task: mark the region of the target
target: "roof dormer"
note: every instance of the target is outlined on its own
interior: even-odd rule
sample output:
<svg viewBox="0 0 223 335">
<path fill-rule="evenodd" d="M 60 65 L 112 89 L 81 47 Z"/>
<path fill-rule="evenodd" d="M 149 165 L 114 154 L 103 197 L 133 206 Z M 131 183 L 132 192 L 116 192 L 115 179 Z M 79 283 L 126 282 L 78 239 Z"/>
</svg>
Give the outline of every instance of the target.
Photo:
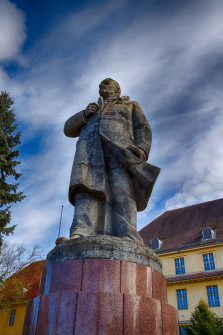
<svg viewBox="0 0 223 335">
<path fill-rule="evenodd" d="M 151 238 L 150 244 L 150 248 L 154 250 L 156 249 L 160 249 L 163 243 L 163 242 L 156 237 L 152 239 Z"/>
<path fill-rule="evenodd" d="M 216 236 L 216 235 L 215 231 L 210 228 L 211 227 L 207 227 L 203 229 L 202 232 L 202 236 L 201 240 L 203 241 L 204 240 L 214 239 Z"/>
</svg>

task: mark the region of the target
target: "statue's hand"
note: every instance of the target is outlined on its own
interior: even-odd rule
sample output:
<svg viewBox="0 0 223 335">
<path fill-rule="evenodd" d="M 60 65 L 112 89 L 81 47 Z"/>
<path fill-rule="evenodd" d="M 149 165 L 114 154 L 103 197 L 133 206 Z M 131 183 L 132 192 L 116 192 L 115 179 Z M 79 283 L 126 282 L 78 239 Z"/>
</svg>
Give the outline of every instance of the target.
<svg viewBox="0 0 223 335">
<path fill-rule="evenodd" d="M 88 119 L 97 112 L 97 111 L 100 107 L 99 108 L 99 104 L 94 102 L 95 103 L 90 103 L 87 107 L 84 113 L 87 119 Z"/>
<path fill-rule="evenodd" d="M 147 158 L 146 160 L 146 155 L 144 151 L 136 146 L 132 145 L 131 144 L 128 148 L 127 146 L 127 149 L 137 156 L 139 158 L 145 162 L 146 162 Z"/>
</svg>

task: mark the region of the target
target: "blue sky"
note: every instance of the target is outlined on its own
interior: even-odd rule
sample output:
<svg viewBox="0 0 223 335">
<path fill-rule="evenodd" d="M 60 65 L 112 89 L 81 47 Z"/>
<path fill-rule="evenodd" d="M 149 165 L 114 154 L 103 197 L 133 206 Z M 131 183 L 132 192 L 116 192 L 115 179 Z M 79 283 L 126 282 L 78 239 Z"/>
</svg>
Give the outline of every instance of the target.
<svg viewBox="0 0 223 335">
<path fill-rule="evenodd" d="M 152 127 L 153 139 L 149 162 L 160 167 L 161 171 L 146 211 L 138 213 L 138 228 L 140 229 L 165 211 L 168 210 L 223 197 L 223 180 L 222 176 L 223 156 L 223 101 L 222 97 L 223 71 L 223 2 L 218 0 L 137 1 L 133 0 L 98 1 L 44 0 L 35 1 L 25 0 L 0 0 L 0 89 L 9 91 L 14 98 L 17 121 L 22 132 L 22 141 L 20 159 L 22 163 L 20 167 L 23 175 L 20 179 L 20 187 L 27 196 L 23 202 L 14 206 L 12 224 L 18 224 L 12 239 L 29 244 L 39 243 L 45 253 L 53 248 L 58 232 L 60 214 L 62 203 L 64 207 L 61 235 L 68 237 L 69 228 L 72 221 L 73 207 L 68 203 L 67 193 L 76 140 L 64 137 L 63 126 L 68 117 L 85 108 L 89 102 L 98 101 L 98 85 L 104 78 L 111 77 L 120 83 L 123 95 L 129 95 L 131 99 L 139 102 Z"/>
</svg>

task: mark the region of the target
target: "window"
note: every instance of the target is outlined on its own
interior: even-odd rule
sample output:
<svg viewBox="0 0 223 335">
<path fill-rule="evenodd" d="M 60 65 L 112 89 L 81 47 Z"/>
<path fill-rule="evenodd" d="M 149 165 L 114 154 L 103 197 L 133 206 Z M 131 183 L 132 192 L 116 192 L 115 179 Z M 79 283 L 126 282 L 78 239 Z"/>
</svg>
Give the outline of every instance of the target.
<svg viewBox="0 0 223 335">
<path fill-rule="evenodd" d="M 157 238 L 156 237 L 154 238 L 150 241 L 150 248 L 154 250 L 156 249 L 160 249 L 162 245 L 162 241 L 161 241 Z"/>
<path fill-rule="evenodd" d="M 209 307 L 211 307 L 220 306 L 220 302 L 218 293 L 218 289 L 217 285 L 213 285 L 215 286 L 207 286 L 207 290 L 208 300 Z"/>
<path fill-rule="evenodd" d="M 177 258 L 179 259 L 175 259 L 175 269 L 176 275 L 181 274 L 185 274 L 185 269 L 184 258 Z"/>
<path fill-rule="evenodd" d="M 213 253 L 208 253 L 210 254 L 205 254 L 203 255 L 204 267 L 205 271 L 214 270 L 215 268 L 214 258 Z"/>
<path fill-rule="evenodd" d="M 16 310 L 12 310 L 10 314 L 9 323 L 8 325 L 11 326 L 15 325 L 14 324 L 15 318 Z"/>
<path fill-rule="evenodd" d="M 187 297 L 187 293 L 186 289 L 180 289 L 182 290 L 177 290 L 177 297 L 178 309 L 180 310 L 184 309 L 188 309 Z"/>
<path fill-rule="evenodd" d="M 209 227 L 207 227 L 203 229 L 202 232 L 202 237 L 201 241 L 202 240 L 214 239 L 216 235 L 214 231 Z"/>
<path fill-rule="evenodd" d="M 180 326 L 179 329 L 180 327 L 180 335 L 186 335 L 186 331 L 184 330 L 184 326 Z"/>
</svg>

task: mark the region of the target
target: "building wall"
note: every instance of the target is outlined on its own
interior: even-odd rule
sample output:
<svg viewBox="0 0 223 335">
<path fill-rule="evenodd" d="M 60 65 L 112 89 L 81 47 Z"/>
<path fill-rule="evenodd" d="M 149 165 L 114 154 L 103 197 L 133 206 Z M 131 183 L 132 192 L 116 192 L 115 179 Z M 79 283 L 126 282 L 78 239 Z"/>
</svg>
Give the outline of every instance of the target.
<svg viewBox="0 0 223 335">
<path fill-rule="evenodd" d="M 211 311 L 215 312 L 219 317 L 223 315 L 223 283 L 222 279 L 220 280 L 206 280 L 198 282 L 191 282 L 171 285 L 167 287 L 168 297 L 168 302 L 178 310 L 176 290 L 181 289 L 186 289 L 187 293 L 188 309 L 183 309 L 178 311 L 179 313 L 179 322 L 186 322 L 190 320 L 191 314 L 194 310 L 201 298 L 208 303 L 207 291 L 206 287 L 208 286 L 217 285 L 219 294 L 220 303 L 220 307 L 210 307 Z"/>
<path fill-rule="evenodd" d="M 223 244 L 219 245 L 215 245 L 197 248 L 193 248 L 176 252 L 166 253 L 160 254 L 158 255 L 162 262 L 163 268 L 163 272 L 165 276 L 175 276 L 175 259 L 183 257 L 185 262 L 185 269 L 186 273 L 191 273 L 204 272 L 203 254 L 213 253 L 215 262 L 215 269 L 223 269 Z"/>
<path fill-rule="evenodd" d="M 20 304 L 12 306 L 10 310 L 10 311 L 4 313 L 0 313 L 0 334 L 3 335 L 21 335 L 22 333 L 23 325 L 25 316 L 26 308 L 26 303 L 22 304 Z M 13 327 L 8 325 L 9 323 L 10 313 L 12 310 L 16 310 L 15 318 Z"/>
<path fill-rule="evenodd" d="M 187 289 L 187 295 L 188 309 L 179 310 L 179 320 L 181 323 L 189 321 L 192 313 L 202 297 L 208 304 L 207 286 L 217 285 L 220 302 L 220 307 L 211 307 L 209 308 L 219 316 L 223 317 L 223 276 L 218 278 L 214 278 L 197 279 L 197 281 L 189 280 L 181 282 L 168 283 L 167 289 L 168 297 L 168 302 L 178 310 L 177 299 L 177 295 L 176 291 L 182 289 Z M 170 277 L 176 275 L 175 270 L 175 258 L 184 258 L 185 266 L 185 274 L 205 272 L 203 258 L 203 254 L 214 253 L 215 269 L 218 270 L 223 269 L 223 244 L 215 245 L 183 250 L 176 252 L 158 254 L 162 262 L 164 275 Z"/>
</svg>

